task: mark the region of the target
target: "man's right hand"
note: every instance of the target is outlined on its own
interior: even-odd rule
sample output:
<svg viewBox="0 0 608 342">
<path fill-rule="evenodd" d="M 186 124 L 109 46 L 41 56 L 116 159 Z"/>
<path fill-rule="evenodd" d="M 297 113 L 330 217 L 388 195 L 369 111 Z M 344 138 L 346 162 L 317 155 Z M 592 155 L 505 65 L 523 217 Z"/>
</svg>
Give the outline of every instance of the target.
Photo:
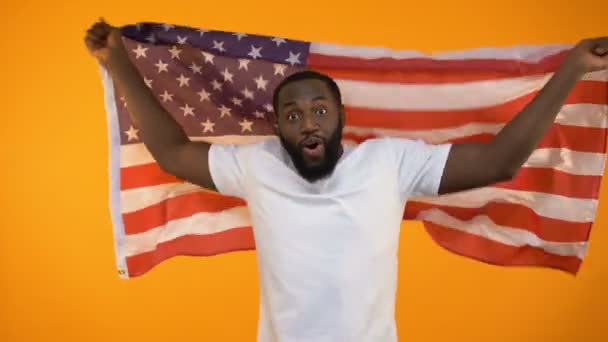
<svg viewBox="0 0 608 342">
<path fill-rule="evenodd" d="M 126 55 L 121 39 L 121 33 L 119 28 L 110 25 L 102 19 L 99 21 L 92 25 L 90 29 L 87 32 L 85 38 L 85 43 L 88 50 L 102 65 L 107 66 L 109 61 L 117 56 Z"/>
</svg>

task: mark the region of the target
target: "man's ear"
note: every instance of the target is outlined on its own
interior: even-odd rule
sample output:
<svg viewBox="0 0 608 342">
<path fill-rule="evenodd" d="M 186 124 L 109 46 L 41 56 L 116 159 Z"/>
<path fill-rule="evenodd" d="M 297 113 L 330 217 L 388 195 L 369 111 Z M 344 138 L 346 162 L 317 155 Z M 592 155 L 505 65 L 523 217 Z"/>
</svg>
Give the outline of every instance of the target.
<svg viewBox="0 0 608 342">
<path fill-rule="evenodd" d="M 340 108 L 340 120 L 342 127 L 343 129 L 345 125 L 345 112 L 344 105 L 341 105 Z"/>
<path fill-rule="evenodd" d="M 271 119 L 270 119 L 274 134 L 277 136 L 279 136 L 278 121 L 276 113 L 273 113 Z"/>
</svg>

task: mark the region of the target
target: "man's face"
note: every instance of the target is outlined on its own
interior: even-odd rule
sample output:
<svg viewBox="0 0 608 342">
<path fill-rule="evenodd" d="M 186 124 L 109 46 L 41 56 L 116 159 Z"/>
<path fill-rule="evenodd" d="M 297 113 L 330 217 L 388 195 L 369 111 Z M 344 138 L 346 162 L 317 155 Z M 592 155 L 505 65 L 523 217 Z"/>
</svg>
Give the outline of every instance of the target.
<svg viewBox="0 0 608 342">
<path fill-rule="evenodd" d="M 283 87 L 279 95 L 277 112 L 278 134 L 284 147 L 290 155 L 296 168 L 304 178 L 310 181 L 314 181 L 324 177 L 332 172 L 342 153 L 341 139 L 343 122 L 343 112 L 327 85 L 323 81 L 315 79 L 309 79 L 292 82 Z"/>
</svg>

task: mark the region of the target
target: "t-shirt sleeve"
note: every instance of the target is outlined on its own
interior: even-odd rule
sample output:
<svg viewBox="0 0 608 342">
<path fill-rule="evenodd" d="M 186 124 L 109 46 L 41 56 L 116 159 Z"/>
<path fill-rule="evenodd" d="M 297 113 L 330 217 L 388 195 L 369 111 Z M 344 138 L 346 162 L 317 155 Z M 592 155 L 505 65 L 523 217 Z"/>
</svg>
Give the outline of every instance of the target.
<svg viewBox="0 0 608 342">
<path fill-rule="evenodd" d="M 396 138 L 387 138 L 385 140 L 395 159 L 398 181 L 399 191 L 403 199 L 406 198 L 424 196 L 434 196 L 438 195 L 439 188 L 451 146 L 451 144 L 441 144 L 437 145 L 426 143 L 421 140 L 415 140 Z"/>
<path fill-rule="evenodd" d="M 218 192 L 224 195 L 245 198 L 245 192 L 244 149 L 246 148 L 240 145 L 220 144 L 212 144 L 209 151 L 208 158 L 209 168 L 212 179 Z"/>
</svg>

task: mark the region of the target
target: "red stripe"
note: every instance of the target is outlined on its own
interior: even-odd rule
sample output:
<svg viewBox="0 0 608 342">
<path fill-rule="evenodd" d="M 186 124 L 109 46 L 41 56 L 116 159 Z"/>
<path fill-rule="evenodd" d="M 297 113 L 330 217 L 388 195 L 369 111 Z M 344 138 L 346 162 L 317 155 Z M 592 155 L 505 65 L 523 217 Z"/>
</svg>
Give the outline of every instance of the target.
<svg viewBox="0 0 608 342">
<path fill-rule="evenodd" d="M 568 197 L 586 199 L 598 199 L 601 180 L 602 176 L 573 175 L 555 169 L 541 168 L 524 167 L 512 181 L 498 183 L 493 186 L 500 188 L 518 190 L 524 189 L 528 191 L 554 194 Z"/>
<path fill-rule="evenodd" d="M 427 231 L 436 243 L 454 253 L 463 256 L 475 259 L 490 264 L 502 266 L 527 266 L 546 267 L 558 269 L 573 274 L 577 273 L 581 264 L 581 260 L 573 256 L 562 256 L 549 253 L 539 248 L 528 246 L 518 247 L 506 245 L 474 235 L 462 232 L 432 223 L 424 223 Z"/>
<path fill-rule="evenodd" d="M 191 216 L 198 213 L 205 212 L 219 212 L 231 208 L 245 205 L 244 201 L 238 198 L 225 196 L 212 192 L 195 192 L 165 199 L 158 203 L 130 213 L 123 214 L 124 227 L 126 234 L 134 234 L 141 233 L 166 224 L 170 221 Z"/>
<path fill-rule="evenodd" d="M 507 123 L 529 103 L 539 92 L 534 92 L 495 106 L 475 109 L 461 109 L 434 111 L 384 110 L 382 109 L 346 106 L 345 110 L 347 125 L 381 128 L 388 128 L 414 130 L 421 130 L 456 127 L 474 122 L 481 123 Z M 566 99 L 565 104 L 577 104 L 581 103 L 592 104 L 608 104 L 608 82 L 590 81 L 580 81 Z"/>
<path fill-rule="evenodd" d="M 532 232 L 540 238 L 547 241 L 564 242 L 574 242 L 587 241 L 591 227 L 591 222 L 579 223 L 544 217 L 539 215 L 531 209 L 525 206 L 511 203 L 495 202 L 490 202 L 479 208 L 462 208 L 424 203 L 413 200 L 407 203 L 405 212 L 404 219 L 409 220 L 414 220 L 421 211 L 437 208 L 443 211 L 453 217 L 463 221 L 468 221 L 479 215 L 487 215 L 496 225 L 523 229 Z"/>
<path fill-rule="evenodd" d="M 381 58 L 367 59 L 354 57 L 334 56 L 325 55 L 314 53 L 309 54 L 306 65 L 311 68 L 343 70 L 348 69 L 354 70 L 379 71 L 427 71 L 442 72 L 446 71 L 455 72 L 473 72 L 477 71 L 486 72 L 490 71 L 510 74 L 514 76 L 530 75 L 551 72 L 557 69 L 568 52 L 567 50 L 562 52 L 548 56 L 537 62 L 530 62 L 519 60 L 477 59 L 445 60 L 435 60 L 428 58 L 411 58 L 407 59 Z"/>
<path fill-rule="evenodd" d="M 121 168 L 121 190 L 126 190 L 155 185 L 175 183 L 183 183 L 183 181 L 174 176 L 163 171 L 160 167 L 158 163 L 154 162 L 145 164 Z"/>
<path fill-rule="evenodd" d="M 127 257 L 127 266 L 130 277 L 136 277 L 147 272 L 163 261 L 178 255 L 195 256 L 210 256 L 234 251 L 255 250 L 255 244 L 251 227 L 240 227 L 217 233 L 205 235 L 189 235 L 180 237 L 173 240 L 158 244 L 155 250 Z"/>
<path fill-rule="evenodd" d="M 604 144 L 608 130 L 604 129 L 583 127 L 565 126 L 554 123 L 536 148 L 566 148 L 574 151 L 600 153 L 605 153 L 605 148 Z M 443 142 L 448 143 L 475 142 L 478 143 L 487 143 L 493 140 L 496 135 L 489 133 L 482 133 L 469 136 L 457 137 Z M 354 141 L 360 144 L 366 140 L 377 138 L 380 136 L 373 134 L 367 134 L 363 135 L 353 132 L 343 132 L 343 139 Z"/>
<path fill-rule="evenodd" d="M 352 80 L 373 82 L 380 83 L 421 84 L 439 84 L 469 82 L 487 80 L 497 80 L 511 78 L 514 76 L 506 72 L 488 71 L 485 70 L 465 73 L 457 70 L 445 70 L 440 73 L 432 73 L 416 70 L 409 70 L 406 72 L 395 70 L 370 70 L 342 69 L 315 67 L 314 69 L 319 72 L 324 73 L 333 78 L 339 80 Z"/>
</svg>

